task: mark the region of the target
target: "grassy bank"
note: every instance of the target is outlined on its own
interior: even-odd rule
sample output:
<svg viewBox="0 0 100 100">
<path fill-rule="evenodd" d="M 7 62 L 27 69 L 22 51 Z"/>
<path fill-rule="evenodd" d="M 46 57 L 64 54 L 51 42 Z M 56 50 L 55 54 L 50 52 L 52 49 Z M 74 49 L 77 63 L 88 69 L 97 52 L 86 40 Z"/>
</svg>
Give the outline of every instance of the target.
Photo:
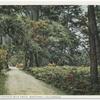
<svg viewBox="0 0 100 100">
<path fill-rule="evenodd" d="M 6 93 L 5 83 L 6 79 L 7 76 L 5 74 L 1 73 L 0 74 L 0 95 L 5 95 Z"/>
<path fill-rule="evenodd" d="M 92 88 L 91 83 L 90 85 L 90 80 L 89 67 L 72 67 L 68 66 L 70 67 L 47 67 L 37 68 L 33 68 L 29 70 L 28 71 L 34 76 L 38 79 L 39 79 L 49 84 L 51 84 L 56 87 L 64 91 L 65 92 L 67 93 L 65 94 L 83 95 L 87 94 L 85 95 L 91 94 L 89 95 L 95 94 L 93 95 L 98 94 L 100 94 L 100 92 Z"/>
</svg>

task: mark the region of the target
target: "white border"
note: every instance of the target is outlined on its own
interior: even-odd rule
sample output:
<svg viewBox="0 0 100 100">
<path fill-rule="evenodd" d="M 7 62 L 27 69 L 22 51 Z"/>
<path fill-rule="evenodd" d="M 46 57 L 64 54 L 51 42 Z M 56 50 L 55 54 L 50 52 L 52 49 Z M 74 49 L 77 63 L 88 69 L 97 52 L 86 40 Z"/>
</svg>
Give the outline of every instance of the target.
<svg viewBox="0 0 100 100">
<path fill-rule="evenodd" d="M 100 5 L 100 0 L 0 0 L 0 5 Z"/>
<path fill-rule="evenodd" d="M 39 99 L 40 98 L 45 100 L 46 99 L 72 99 L 72 100 L 76 99 L 77 100 L 81 98 L 84 100 L 85 98 L 85 100 L 92 99 L 99 99 L 100 100 L 100 96 L 98 95 L 2 95 L 1 94 L 0 99 Z"/>
</svg>

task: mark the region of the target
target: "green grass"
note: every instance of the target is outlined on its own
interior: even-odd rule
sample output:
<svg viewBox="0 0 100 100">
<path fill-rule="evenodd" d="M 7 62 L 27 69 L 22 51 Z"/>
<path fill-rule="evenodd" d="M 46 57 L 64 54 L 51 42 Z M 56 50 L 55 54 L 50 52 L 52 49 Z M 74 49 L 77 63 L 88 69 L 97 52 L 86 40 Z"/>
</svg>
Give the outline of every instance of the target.
<svg viewBox="0 0 100 100">
<path fill-rule="evenodd" d="M 62 67 L 56 66 L 58 67 L 45 67 L 37 68 L 33 68 L 29 70 L 28 71 L 34 76 L 38 79 L 39 79 L 49 84 L 51 84 L 56 87 L 64 91 L 65 93 L 71 95 L 69 94 L 74 95 L 90 95 L 94 94 L 92 95 L 100 94 L 100 91 L 98 91 L 93 88 L 92 87 L 90 81 L 90 74 L 89 74 L 90 72 L 89 67 L 76 67 L 66 66 Z"/>
<path fill-rule="evenodd" d="M 0 95 L 5 95 L 6 93 L 5 83 L 6 79 L 6 75 L 2 73 L 0 73 Z"/>
</svg>

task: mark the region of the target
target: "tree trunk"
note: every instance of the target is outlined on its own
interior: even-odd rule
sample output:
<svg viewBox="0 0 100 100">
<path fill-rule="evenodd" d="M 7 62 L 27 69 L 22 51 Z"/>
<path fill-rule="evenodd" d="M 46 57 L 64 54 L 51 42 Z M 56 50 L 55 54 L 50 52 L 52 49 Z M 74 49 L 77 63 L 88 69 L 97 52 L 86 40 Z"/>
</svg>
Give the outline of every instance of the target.
<svg viewBox="0 0 100 100">
<path fill-rule="evenodd" d="M 28 64 L 27 52 L 25 50 L 25 69 L 28 65 L 27 62 Z"/>
<path fill-rule="evenodd" d="M 99 35 L 97 33 L 95 37 L 96 39 L 96 45 L 97 57 L 97 62 L 100 66 L 100 42 Z"/>
<path fill-rule="evenodd" d="M 31 20 L 35 20 L 38 21 L 39 17 L 39 12 L 40 6 L 37 6 L 32 5 L 28 6 L 25 6 L 25 12 L 26 16 L 30 17 Z"/>
<path fill-rule="evenodd" d="M 30 51 L 30 60 L 29 58 L 30 62 L 29 63 L 29 67 L 33 67 L 33 51 Z"/>
<path fill-rule="evenodd" d="M 25 43 L 25 69 L 30 66 L 29 65 L 28 62 L 29 64 L 29 49 L 28 51 L 29 47 L 29 44 L 27 40 Z"/>
<path fill-rule="evenodd" d="M 2 45 L 2 34 L 0 37 L 0 45 Z"/>
<path fill-rule="evenodd" d="M 38 21 L 39 17 L 39 8 L 41 7 L 38 6 L 34 7 L 33 5 L 31 8 L 32 18 L 32 20 L 34 20 Z"/>
<path fill-rule="evenodd" d="M 94 6 L 88 6 L 88 21 L 89 35 L 90 49 L 90 67 L 91 81 L 92 85 L 98 84 L 98 73 L 97 60 L 97 55 L 96 52 L 97 54 L 96 49 L 96 38 L 95 38 L 97 33 L 96 26 L 95 18 L 94 13 Z"/>
<path fill-rule="evenodd" d="M 97 33 L 95 39 L 96 37 L 96 41 L 97 53 L 97 58 L 98 60 L 97 61 L 100 66 L 100 38 L 97 26 L 96 19 L 96 14 L 98 17 L 98 14 L 93 13 L 94 15 L 95 24 L 96 28 L 95 26 L 96 32 Z M 97 12 L 99 12 L 99 9 L 97 5 L 96 8 Z M 97 19 L 97 21 L 98 21 L 98 20 Z"/>
<path fill-rule="evenodd" d="M 35 58 L 35 63 L 38 68 L 39 66 L 38 57 L 38 53 L 36 53 L 34 54 Z"/>
</svg>

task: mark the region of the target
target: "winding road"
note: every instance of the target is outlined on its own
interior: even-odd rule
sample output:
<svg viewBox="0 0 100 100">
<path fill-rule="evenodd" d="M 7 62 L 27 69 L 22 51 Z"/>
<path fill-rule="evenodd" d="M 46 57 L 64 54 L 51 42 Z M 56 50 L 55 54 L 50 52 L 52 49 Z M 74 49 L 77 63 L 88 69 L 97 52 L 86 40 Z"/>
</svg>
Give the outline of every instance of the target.
<svg viewBox="0 0 100 100">
<path fill-rule="evenodd" d="M 10 95 L 64 95 L 64 93 L 56 88 L 41 81 L 36 79 L 32 76 L 22 71 L 17 68 L 13 67 L 10 67 L 11 70 L 7 72 L 8 77 L 6 82 L 7 94 Z"/>
</svg>

